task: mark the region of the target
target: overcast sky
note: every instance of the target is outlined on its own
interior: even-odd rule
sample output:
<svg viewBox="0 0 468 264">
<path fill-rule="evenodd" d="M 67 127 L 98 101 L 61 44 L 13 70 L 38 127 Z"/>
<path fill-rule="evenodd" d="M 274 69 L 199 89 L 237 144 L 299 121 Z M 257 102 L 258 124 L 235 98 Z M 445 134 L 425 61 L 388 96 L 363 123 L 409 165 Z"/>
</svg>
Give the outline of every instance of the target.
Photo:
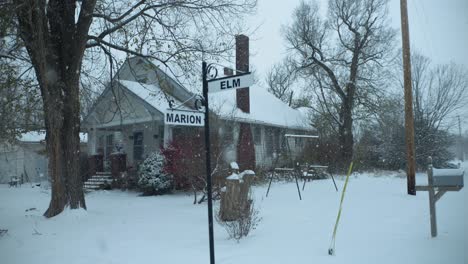
<svg viewBox="0 0 468 264">
<path fill-rule="evenodd" d="M 410 41 L 412 48 L 431 58 L 436 63 L 448 63 L 452 61 L 458 64 L 464 64 L 468 69 L 468 0 L 408 0 L 408 11 L 410 30 Z M 259 79 L 263 81 L 266 71 L 275 63 L 281 61 L 285 54 L 285 43 L 281 34 L 281 26 L 288 24 L 292 21 L 292 13 L 295 7 L 299 4 L 301 0 L 259 0 L 257 14 L 248 21 L 250 27 L 259 27 L 250 38 L 251 58 L 250 63 L 257 71 Z M 389 14 L 392 26 L 400 31 L 400 0 L 389 0 Z M 463 130 L 468 130 L 468 101 L 467 106 L 462 116 L 463 120 Z M 328 0 L 319 0 L 324 8 Z M 397 44 L 401 46 L 400 38 Z"/>
</svg>

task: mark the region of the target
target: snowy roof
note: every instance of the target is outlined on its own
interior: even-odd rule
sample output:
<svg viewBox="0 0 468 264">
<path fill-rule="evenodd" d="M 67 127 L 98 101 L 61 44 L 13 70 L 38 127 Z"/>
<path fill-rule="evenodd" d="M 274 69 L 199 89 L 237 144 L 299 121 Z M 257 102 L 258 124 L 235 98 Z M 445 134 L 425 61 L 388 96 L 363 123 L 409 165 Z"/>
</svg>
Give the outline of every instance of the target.
<svg viewBox="0 0 468 264">
<path fill-rule="evenodd" d="M 312 111 L 311 112 L 311 108 L 307 107 L 299 107 L 295 109 L 297 110 L 302 113 L 302 114 L 306 116 L 310 116 Z"/>
<path fill-rule="evenodd" d="M 165 113 L 169 106 L 168 100 L 172 100 L 175 106 L 182 106 L 177 109 L 186 110 L 191 110 L 187 107 L 182 105 L 182 102 L 181 102 L 172 96 L 168 94 L 163 92 L 159 85 L 155 84 L 143 84 L 138 82 L 123 80 L 119 80 L 119 83 L 125 87 L 133 93 L 148 103 L 153 107 L 162 113 Z"/>
<path fill-rule="evenodd" d="M 43 130 L 39 130 L 37 131 L 32 131 L 24 133 L 23 133 L 18 137 L 18 141 L 25 142 L 34 143 L 45 142 L 46 132 Z M 80 133 L 80 142 L 85 143 L 87 142 L 87 133 Z"/>
<path fill-rule="evenodd" d="M 250 113 L 245 113 L 236 107 L 236 91 L 234 90 L 223 91 L 209 94 L 210 109 L 219 115 L 224 119 L 231 119 L 243 122 L 262 124 L 299 129 L 306 130 L 312 130 L 306 115 L 299 111 L 290 107 L 263 88 L 257 85 L 252 86 L 254 87 L 250 87 Z"/>
<path fill-rule="evenodd" d="M 245 113 L 236 107 L 236 90 L 231 90 L 209 94 L 210 110 L 219 115 L 222 119 L 243 122 L 304 130 L 313 130 L 308 119 L 307 109 L 296 110 L 290 107 L 270 93 L 264 88 L 254 84 L 250 89 L 250 113 Z M 168 107 L 168 103 L 159 85 L 155 84 L 141 84 L 137 82 L 120 80 L 119 82 L 135 94 L 147 102 L 159 111 L 165 113 Z M 170 78 L 179 80 L 176 83 L 183 89 L 189 91 L 190 89 L 185 88 L 178 82 L 184 79 L 182 72 L 165 71 L 161 70 L 161 64 L 156 61 L 148 59 L 147 61 L 151 63 L 162 71 Z M 175 105 L 181 105 L 182 103 L 168 94 L 169 99 L 174 101 Z M 186 106 L 178 108 L 184 110 L 192 110 Z M 201 83 L 194 85 L 193 80 L 192 85 L 201 88 Z M 171 70 L 177 70 L 177 66 Z M 178 75 L 182 76 L 178 78 L 174 76 Z"/>
</svg>

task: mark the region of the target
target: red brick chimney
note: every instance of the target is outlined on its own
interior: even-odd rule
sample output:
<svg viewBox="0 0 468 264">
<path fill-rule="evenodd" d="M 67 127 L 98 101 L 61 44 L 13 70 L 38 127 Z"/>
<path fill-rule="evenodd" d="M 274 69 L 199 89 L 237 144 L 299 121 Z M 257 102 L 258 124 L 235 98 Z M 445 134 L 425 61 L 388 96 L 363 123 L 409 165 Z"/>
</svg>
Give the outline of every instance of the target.
<svg viewBox="0 0 468 264">
<path fill-rule="evenodd" d="M 256 161 L 255 160 L 255 147 L 252 135 L 251 127 L 249 123 L 240 123 L 239 138 L 237 148 L 237 161 L 241 170 L 252 169 L 250 170 L 255 170 Z M 241 74 L 249 71 L 249 38 L 244 35 L 236 35 L 236 74 Z M 250 99 L 249 88 L 236 89 L 236 101 L 237 107 L 246 113 L 250 113 Z"/>
<path fill-rule="evenodd" d="M 249 38 L 244 35 L 236 35 L 236 70 L 236 74 L 240 74 L 249 71 Z M 243 111 L 243 112 L 250 113 L 250 103 L 249 88 L 236 89 L 236 101 L 237 107 Z"/>
<path fill-rule="evenodd" d="M 229 76 L 233 75 L 233 70 L 231 68 L 225 67 L 224 68 L 224 76 Z"/>
</svg>

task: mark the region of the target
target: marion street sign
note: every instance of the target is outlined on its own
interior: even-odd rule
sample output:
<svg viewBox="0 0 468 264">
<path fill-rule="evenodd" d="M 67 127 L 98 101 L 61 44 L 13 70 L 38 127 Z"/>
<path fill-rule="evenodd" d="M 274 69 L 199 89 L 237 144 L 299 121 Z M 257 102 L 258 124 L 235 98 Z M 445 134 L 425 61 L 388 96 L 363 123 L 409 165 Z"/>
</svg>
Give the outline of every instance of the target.
<svg viewBox="0 0 468 264">
<path fill-rule="evenodd" d="M 179 110 L 167 109 L 164 119 L 165 124 L 172 125 L 194 126 L 204 126 L 204 115 L 202 112 L 190 111 Z"/>
<path fill-rule="evenodd" d="M 208 82 L 208 91 L 211 92 L 216 92 L 236 89 L 241 88 L 245 88 L 250 86 L 254 84 L 253 75 L 250 73 L 245 73 L 247 74 L 243 74 L 231 76 L 210 80 Z"/>
</svg>

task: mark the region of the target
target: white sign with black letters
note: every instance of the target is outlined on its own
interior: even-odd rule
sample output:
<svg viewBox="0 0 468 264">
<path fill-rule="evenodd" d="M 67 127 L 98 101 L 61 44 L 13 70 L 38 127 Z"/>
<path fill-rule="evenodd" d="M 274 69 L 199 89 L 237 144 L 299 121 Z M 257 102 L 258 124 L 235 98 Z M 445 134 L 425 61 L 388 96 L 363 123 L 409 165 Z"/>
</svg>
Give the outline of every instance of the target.
<svg viewBox="0 0 468 264">
<path fill-rule="evenodd" d="M 208 81 L 208 91 L 211 92 L 216 92 L 236 89 L 249 87 L 250 86 L 254 84 L 253 76 L 250 72 L 246 74 L 238 75 L 225 77 L 211 80 Z"/>
<path fill-rule="evenodd" d="M 190 111 L 178 110 L 168 109 L 165 114 L 164 120 L 166 125 L 173 125 L 194 126 L 204 126 L 204 114 L 201 112 Z"/>
</svg>

